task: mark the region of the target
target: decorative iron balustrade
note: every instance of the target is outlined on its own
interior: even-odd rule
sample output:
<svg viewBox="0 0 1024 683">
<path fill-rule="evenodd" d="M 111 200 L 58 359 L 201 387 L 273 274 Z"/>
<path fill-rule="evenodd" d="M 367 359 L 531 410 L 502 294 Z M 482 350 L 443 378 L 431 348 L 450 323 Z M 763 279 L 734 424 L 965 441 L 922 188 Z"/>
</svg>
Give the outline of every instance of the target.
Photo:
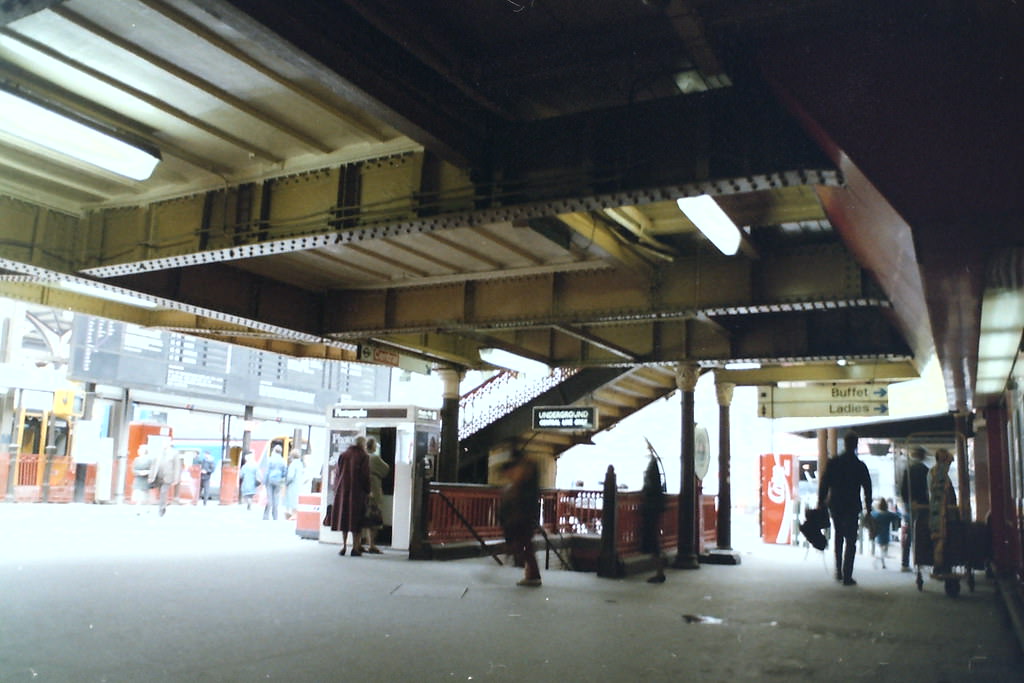
<svg viewBox="0 0 1024 683">
<path fill-rule="evenodd" d="M 459 439 L 465 439 L 534 399 L 578 372 L 577 368 L 554 368 L 548 375 L 540 378 L 509 370 L 501 372 L 461 397 L 459 411 L 460 418 Z"/>
</svg>

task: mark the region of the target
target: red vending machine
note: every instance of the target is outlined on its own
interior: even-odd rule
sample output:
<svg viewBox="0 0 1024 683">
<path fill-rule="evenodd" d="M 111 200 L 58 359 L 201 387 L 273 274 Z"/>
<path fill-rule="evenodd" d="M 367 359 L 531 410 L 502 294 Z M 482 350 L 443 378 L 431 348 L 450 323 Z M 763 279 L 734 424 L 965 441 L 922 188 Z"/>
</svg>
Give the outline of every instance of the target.
<svg viewBox="0 0 1024 683">
<path fill-rule="evenodd" d="M 796 474 L 797 460 L 792 454 L 762 454 L 760 460 L 761 486 L 761 535 L 764 542 L 776 544 L 790 544 L 793 539 L 793 517 L 796 486 Z"/>
</svg>

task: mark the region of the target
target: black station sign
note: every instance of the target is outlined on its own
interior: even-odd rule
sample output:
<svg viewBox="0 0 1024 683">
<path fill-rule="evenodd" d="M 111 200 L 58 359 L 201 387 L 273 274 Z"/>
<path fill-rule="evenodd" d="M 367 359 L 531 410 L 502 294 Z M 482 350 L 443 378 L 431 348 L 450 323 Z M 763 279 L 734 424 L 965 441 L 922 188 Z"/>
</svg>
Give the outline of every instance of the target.
<svg viewBox="0 0 1024 683">
<path fill-rule="evenodd" d="M 548 429 L 561 430 L 596 430 L 597 418 L 597 409 L 593 406 L 554 406 L 550 407 L 533 407 L 533 429 L 538 430 Z"/>
</svg>

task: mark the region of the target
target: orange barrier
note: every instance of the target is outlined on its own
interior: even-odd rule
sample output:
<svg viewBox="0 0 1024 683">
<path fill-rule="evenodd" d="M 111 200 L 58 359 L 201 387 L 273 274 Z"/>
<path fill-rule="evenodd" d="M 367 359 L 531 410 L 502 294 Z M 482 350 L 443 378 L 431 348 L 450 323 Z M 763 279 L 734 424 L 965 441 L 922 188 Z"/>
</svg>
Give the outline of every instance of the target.
<svg viewBox="0 0 1024 683">
<path fill-rule="evenodd" d="M 68 503 L 73 502 L 75 481 L 74 469 L 70 457 L 56 457 L 51 460 L 50 467 L 48 502 L 57 503 Z"/>
<path fill-rule="evenodd" d="M 239 467 L 228 462 L 223 462 L 221 466 L 220 503 L 224 505 L 239 503 L 239 480 L 238 473 Z"/>
<path fill-rule="evenodd" d="M 299 494 L 298 499 L 298 506 L 296 512 L 296 536 L 307 539 L 319 539 L 319 534 L 322 518 L 320 503 L 321 499 L 319 494 Z"/>
<path fill-rule="evenodd" d="M 96 477 L 96 465 L 92 464 L 86 466 L 86 470 L 83 501 L 86 503 L 95 503 Z"/>
</svg>

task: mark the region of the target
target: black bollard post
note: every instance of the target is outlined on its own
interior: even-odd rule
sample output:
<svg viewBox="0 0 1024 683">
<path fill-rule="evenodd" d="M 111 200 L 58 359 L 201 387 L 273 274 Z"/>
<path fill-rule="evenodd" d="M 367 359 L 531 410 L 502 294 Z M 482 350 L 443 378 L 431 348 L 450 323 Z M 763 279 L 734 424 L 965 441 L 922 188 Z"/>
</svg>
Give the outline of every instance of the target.
<svg viewBox="0 0 1024 683">
<path fill-rule="evenodd" d="M 601 548 L 598 560 L 598 577 L 616 578 L 622 575 L 622 568 L 618 558 L 617 545 L 617 517 L 616 513 L 617 479 L 614 467 L 609 465 L 607 470 L 604 484 L 602 516 Z"/>
</svg>

